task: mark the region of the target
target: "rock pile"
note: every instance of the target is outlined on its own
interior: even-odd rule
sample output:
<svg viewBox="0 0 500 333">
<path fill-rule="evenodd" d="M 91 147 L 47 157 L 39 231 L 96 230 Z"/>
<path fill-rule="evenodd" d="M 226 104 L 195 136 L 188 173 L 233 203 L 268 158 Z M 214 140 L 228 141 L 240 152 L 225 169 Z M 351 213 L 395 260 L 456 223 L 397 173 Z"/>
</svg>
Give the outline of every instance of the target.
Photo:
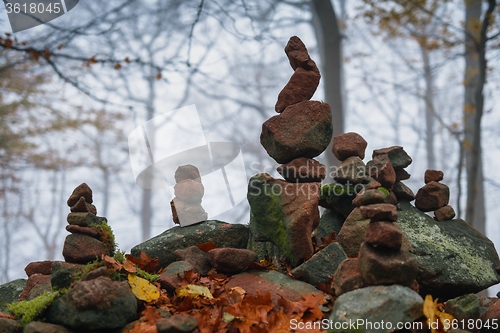
<svg viewBox="0 0 500 333">
<path fill-rule="evenodd" d="M 425 173 L 424 178 L 425 185 L 417 193 L 415 202 L 415 206 L 422 211 L 427 212 L 434 211 L 435 219 L 438 221 L 452 220 L 455 216 L 455 210 L 448 204 L 450 195 L 449 187 L 439 182 L 445 177 L 442 171 L 428 169 Z"/>
<path fill-rule="evenodd" d="M 330 105 L 317 101 L 310 101 L 319 83 L 320 75 L 315 62 L 311 59 L 305 46 L 299 38 L 295 36 L 290 38 L 285 50 L 294 73 L 279 95 L 275 110 L 280 114 L 270 118 L 263 124 L 260 140 L 269 155 L 281 165 L 277 170 L 286 180 L 275 179 L 267 174 L 259 174 L 249 180 L 248 198 L 251 209 L 250 227 L 252 231 L 250 248 L 257 251 L 262 242 L 270 241 L 279 255 L 283 255 L 290 264 L 295 267 L 314 253 L 311 237 L 312 232 L 319 224 L 319 212 L 318 205 L 321 180 L 327 175 L 325 166 L 313 159 L 326 149 L 331 139 L 333 131 Z"/>
<path fill-rule="evenodd" d="M 175 196 L 170 203 L 174 223 L 185 226 L 201 222 L 207 220 L 208 215 L 201 204 L 204 193 L 204 187 L 201 181 L 201 177 L 198 168 L 192 165 L 184 165 L 177 168 L 175 175 L 176 184 L 174 187 Z"/>
<path fill-rule="evenodd" d="M 114 240 L 109 238 L 112 236 L 106 230 L 107 222 L 105 218 L 96 216 L 97 211 L 94 205 L 92 205 L 92 191 L 87 184 L 83 183 L 76 188 L 68 199 L 67 203 L 71 211 L 67 218 L 69 224 L 65 229 L 72 234 L 66 237 L 63 249 L 63 256 L 66 262 L 70 263 L 85 264 L 90 262 L 98 258 L 103 254 L 112 256 L 114 252 Z"/>
</svg>

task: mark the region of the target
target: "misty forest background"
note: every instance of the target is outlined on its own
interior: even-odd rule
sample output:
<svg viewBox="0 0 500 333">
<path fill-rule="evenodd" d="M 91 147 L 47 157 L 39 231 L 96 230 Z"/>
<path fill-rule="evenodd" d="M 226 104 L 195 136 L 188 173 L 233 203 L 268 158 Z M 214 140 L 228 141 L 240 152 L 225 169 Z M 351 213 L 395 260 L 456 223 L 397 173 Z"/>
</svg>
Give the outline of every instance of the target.
<svg viewBox="0 0 500 333">
<path fill-rule="evenodd" d="M 154 116 L 187 105 L 196 104 L 207 139 L 234 142 L 242 148 L 248 177 L 262 171 L 273 173 L 277 165 L 266 153 L 258 141 L 262 123 L 273 115 L 277 95 L 293 73 L 283 49 L 291 35 L 301 37 L 320 68 L 323 79 L 313 99 L 331 103 L 335 135 L 349 131 L 359 132 L 368 142 L 367 161 L 373 149 L 402 145 L 415 162 L 408 168 L 413 177 L 405 182 L 416 192 L 423 184 L 423 174 L 427 168 L 443 170 L 451 193 L 451 203 L 459 216 L 492 239 L 500 248 L 500 178 L 497 173 L 500 168 L 500 7 L 495 0 L 237 0 L 81 0 L 77 7 L 62 17 L 47 24 L 16 34 L 2 34 L 0 41 L 0 284 L 24 276 L 23 268 L 31 261 L 61 259 L 68 208 L 65 201 L 78 184 L 85 182 L 93 189 L 98 215 L 107 217 L 121 249 L 127 251 L 135 245 L 173 226 L 169 204 L 170 194 L 160 191 L 143 190 L 135 184 L 129 161 L 127 137 L 132 130 Z M 232 223 L 248 223 L 249 206 L 245 201 L 217 218 Z M 331 167 L 339 163 L 328 149 L 319 159 Z M 10 31 L 6 13 L 3 7 L 0 13 L 3 32 Z"/>
</svg>

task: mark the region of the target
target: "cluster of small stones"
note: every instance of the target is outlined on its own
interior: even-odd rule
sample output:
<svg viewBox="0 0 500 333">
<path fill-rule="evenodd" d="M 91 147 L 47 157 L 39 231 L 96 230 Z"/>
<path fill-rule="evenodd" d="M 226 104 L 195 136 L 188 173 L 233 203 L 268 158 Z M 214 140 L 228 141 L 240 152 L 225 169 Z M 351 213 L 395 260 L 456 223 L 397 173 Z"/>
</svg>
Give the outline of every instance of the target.
<svg viewBox="0 0 500 333">
<path fill-rule="evenodd" d="M 102 256 L 102 254 L 109 255 L 113 255 L 114 249 L 114 244 L 111 244 L 109 239 L 103 239 L 110 236 L 97 226 L 107 222 L 105 218 L 96 216 L 97 212 L 96 208 L 92 203 L 92 190 L 85 182 L 76 187 L 68 199 L 67 203 L 71 211 L 67 217 L 68 226 L 65 229 L 72 234 L 66 237 L 63 249 L 63 257 L 67 263 L 86 264 Z"/>
<path fill-rule="evenodd" d="M 201 222 L 207 220 L 208 216 L 201 204 L 204 193 L 204 187 L 201 181 L 201 177 L 197 167 L 188 164 L 178 167 L 175 173 L 176 184 L 174 187 L 174 192 L 175 196 L 170 203 L 174 223 L 185 226 Z"/>
<path fill-rule="evenodd" d="M 423 212 L 427 212 L 434 211 L 434 218 L 438 221 L 452 220 L 455 216 L 455 210 L 448 204 L 450 195 L 449 187 L 439 182 L 445 177 L 442 171 L 428 169 L 425 173 L 424 178 L 425 185 L 417 193 L 415 200 L 415 206 Z"/>
</svg>

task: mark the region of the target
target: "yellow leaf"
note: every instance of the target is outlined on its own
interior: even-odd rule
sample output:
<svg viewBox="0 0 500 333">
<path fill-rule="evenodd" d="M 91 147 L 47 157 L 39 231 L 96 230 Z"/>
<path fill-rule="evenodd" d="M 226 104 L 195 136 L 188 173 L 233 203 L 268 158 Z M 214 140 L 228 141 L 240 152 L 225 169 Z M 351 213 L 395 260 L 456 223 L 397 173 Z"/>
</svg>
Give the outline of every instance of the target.
<svg viewBox="0 0 500 333">
<path fill-rule="evenodd" d="M 160 292 L 157 287 L 152 284 L 148 281 L 133 274 L 128 274 L 128 281 L 130 285 L 131 289 L 133 293 L 137 299 L 145 301 L 149 303 L 156 300 L 160 297 Z"/>
<path fill-rule="evenodd" d="M 176 289 L 176 294 L 180 297 L 187 297 L 187 296 L 195 298 L 201 296 L 205 297 L 209 299 L 213 299 L 213 297 L 208 288 L 204 286 L 189 284 L 187 285 L 183 286 Z"/>
<path fill-rule="evenodd" d="M 437 298 L 434 302 L 431 295 L 427 295 L 425 298 L 423 306 L 423 313 L 427 319 L 427 323 L 430 324 L 430 323 L 435 321 L 436 316 L 437 300 Z M 431 329 L 432 333 L 436 333 L 434 329 Z"/>
</svg>

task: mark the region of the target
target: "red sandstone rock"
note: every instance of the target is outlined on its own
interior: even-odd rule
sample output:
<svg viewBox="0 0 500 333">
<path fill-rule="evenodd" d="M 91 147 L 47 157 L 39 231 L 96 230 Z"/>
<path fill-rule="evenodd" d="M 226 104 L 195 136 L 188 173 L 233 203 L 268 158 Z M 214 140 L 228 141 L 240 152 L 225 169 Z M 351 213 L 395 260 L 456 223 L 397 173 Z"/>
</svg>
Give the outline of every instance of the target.
<svg viewBox="0 0 500 333">
<path fill-rule="evenodd" d="M 260 139 L 261 144 L 266 150 L 268 154 L 280 164 L 288 163 L 297 158 L 301 157 L 314 158 L 323 152 L 327 147 L 330 142 L 333 132 L 332 121 L 330 108 L 329 104 L 316 101 L 305 101 L 288 107 L 279 115 L 270 118 L 263 124 Z"/>
<path fill-rule="evenodd" d="M 51 273 L 51 269 L 53 261 L 47 260 L 45 261 L 31 262 L 24 269 L 28 277 L 34 274 L 50 275 Z"/>
<path fill-rule="evenodd" d="M 438 182 L 444 179 L 444 175 L 442 171 L 428 169 L 427 171 L 426 169 L 424 176 L 424 180 L 425 184 L 426 184 L 432 181 Z"/>
<path fill-rule="evenodd" d="M 332 151 L 336 158 L 342 161 L 348 158 L 353 156 L 357 156 L 363 160 L 365 156 L 365 150 L 367 146 L 367 142 L 363 137 L 356 133 L 352 132 L 347 133 L 338 135 L 333 138 Z"/>
<path fill-rule="evenodd" d="M 314 61 L 310 57 L 306 48 L 306 47 L 299 37 L 293 35 L 289 40 L 285 48 L 285 52 L 287 55 L 291 66 L 295 71 L 299 67 L 303 68 L 303 69 L 315 71 L 319 71 Z"/>
<path fill-rule="evenodd" d="M 288 163 L 282 165 L 277 168 L 277 172 L 282 175 L 285 180 L 289 182 L 321 182 L 326 176 L 326 166 L 317 161 L 313 159 L 303 157 L 299 157 Z"/>
<path fill-rule="evenodd" d="M 376 222 L 371 222 L 368 226 L 365 241 L 369 244 L 376 247 L 381 246 L 397 250 L 401 249 L 402 243 L 402 238 L 403 234 L 400 228 L 391 222 L 381 221 Z"/>
<path fill-rule="evenodd" d="M 278 100 L 275 106 L 276 112 L 281 113 L 287 107 L 304 101 L 308 101 L 314 94 L 320 81 L 320 76 L 319 72 L 309 71 L 300 67 L 295 70 L 289 81 L 278 96 Z"/>
<path fill-rule="evenodd" d="M 337 297 L 341 295 L 350 291 L 364 287 L 364 281 L 359 270 L 358 263 L 358 258 L 348 258 L 340 263 L 335 272 L 333 276 L 333 282 L 332 284 L 335 291 L 335 294 Z"/>
<path fill-rule="evenodd" d="M 396 170 L 395 168 L 396 177 L 396 181 L 400 181 L 409 179 L 411 176 L 405 169 L 401 168 L 397 168 Z"/>
<path fill-rule="evenodd" d="M 367 163 L 367 171 L 369 175 L 380 183 L 387 188 L 391 188 L 396 181 L 396 176 L 395 171 L 392 165 L 388 156 L 382 154 L 374 157 L 373 160 Z"/>
<path fill-rule="evenodd" d="M 97 212 L 95 206 L 85 201 L 86 199 L 82 196 L 74 205 L 70 207 L 70 211 L 73 212 L 89 212 L 97 216 Z"/>
<path fill-rule="evenodd" d="M 94 227 L 83 227 L 76 225 L 67 225 L 66 228 L 67 231 L 73 234 L 80 234 L 87 235 L 93 238 L 100 240 L 101 235 L 100 234 L 98 229 Z"/>
<path fill-rule="evenodd" d="M 434 211 L 435 219 L 438 221 L 443 221 L 450 220 L 454 218 L 456 214 L 454 210 L 451 205 L 447 205 L 445 206 L 440 208 Z"/>
<path fill-rule="evenodd" d="M 191 203 L 180 200 L 176 197 L 170 202 L 172 210 L 173 218 L 174 222 L 185 226 L 193 224 L 207 220 L 208 215 L 201 205 L 202 204 Z"/>
<path fill-rule="evenodd" d="M 411 164 L 412 160 L 410 156 L 404 151 L 403 147 L 399 146 L 391 146 L 391 147 L 375 150 L 373 151 L 372 158 L 375 159 L 375 157 L 382 155 L 387 155 L 394 169 L 398 169 L 405 168 Z"/>
<path fill-rule="evenodd" d="M 397 198 L 398 199 L 403 200 L 412 201 L 416 198 L 413 192 L 410 188 L 400 181 L 397 181 L 393 186 L 393 192 Z"/>
<path fill-rule="evenodd" d="M 369 189 L 367 190 L 363 190 L 353 199 L 352 203 L 357 207 L 374 204 L 382 203 L 386 202 L 386 197 L 385 193 L 377 189 Z"/>
<path fill-rule="evenodd" d="M 101 258 L 102 254 L 110 255 L 110 254 L 103 242 L 89 236 L 80 234 L 71 234 L 66 237 L 63 249 L 63 256 L 67 262 L 85 264 L 94 260 L 97 258 Z"/>
<path fill-rule="evenodd" d="M 92 191 L 89 186 L 85 183 L 83 183 L 76 187 L 67 201 L 67 205 L 70 207 L 76 204 L 79 199 L 83 196 L 84 197 L 86 202 L 91 203 L 93 202 L 92 195 Z"/>
<path fill-rule="evenodd" d="M 249 264 L 258 260 L 257 254 L 251 250 L 234 248 L 216 248 L 207 252 L 207 258 L 213 268 L 215 268 L 218 272 L 232 274 L 239 273 L 243 271 L 247 268 Z"/>
<path fill-rule="evenodd" d="M 415 198 L 415 206 L 422 211 L 426 212 L 436 210 L 447 205 L 449 202 L 449 189 L 446 185 L 432 181 L 420 188 Z"/>
<path fill-rule="evenodd" d="M 391 204 L 380 203 L 382 204 L 373 204 L 365 206 L 360 206 L 360 211 L 363 218 L 369 219 L 372 221 L 388 221 L 392 222 L 397 220 L 397 215 L 398 215 L 396 207 Z"/>
<path fill-rule="evenodd" d="M 35 274 L 30 275 L 23 291 L 19 296 L 19 301 L 27 300 L 29 296 L 32 289 L 39 285 L 43 284 L 50 283 L 51 276 L 42 274 L 35 273 Z"/>
</svg>

